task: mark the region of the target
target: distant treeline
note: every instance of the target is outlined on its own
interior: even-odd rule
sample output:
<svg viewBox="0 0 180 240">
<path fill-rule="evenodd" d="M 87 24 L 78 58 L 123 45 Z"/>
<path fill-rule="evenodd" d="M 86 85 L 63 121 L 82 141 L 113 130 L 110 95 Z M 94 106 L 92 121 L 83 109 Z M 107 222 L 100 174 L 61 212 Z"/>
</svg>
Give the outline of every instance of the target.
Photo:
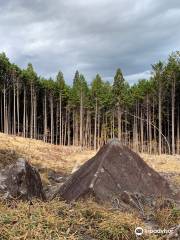
<svg viewBox="0 0 180 240">
<path fill-rule="evenodd" d="M 108 139 L 116 137 L 124 144 L 131 147 L 136 151 L 152 153 L 165 153 L 180 154 L 180 53 L 176 52 L 171 54 L 166 62 L 160 61 L 152 66 L 152 75 L 150 80 L 143 79 L 131 86 L 125 80 L 121 70 L 117 69 L 112 83 L 103 80 L 98 73 L 89 85 L 86 81 L 85 76 L 76 71 L 72 86 L 68 86 L 64 79 L 63 73 L 60 71 L 55 79 L 46 79 L 38 76 L 34 70 L 32 64 L 28 64 L 27 69 L 21 69 L 16 65 L 11 63 L 4 53 L 0 54 L 0 131 L 9 134 L 38 139 L 54 144 L 79 146 L 96 149 L 108 141 Z"/>
</svg>

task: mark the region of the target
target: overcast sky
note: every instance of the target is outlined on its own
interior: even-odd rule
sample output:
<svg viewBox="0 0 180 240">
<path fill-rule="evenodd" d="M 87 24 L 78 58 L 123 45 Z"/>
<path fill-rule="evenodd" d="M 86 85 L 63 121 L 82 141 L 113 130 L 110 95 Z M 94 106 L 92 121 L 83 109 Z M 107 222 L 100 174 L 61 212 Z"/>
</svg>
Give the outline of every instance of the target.
<svg viewBox="0 0 180 240">
<path fill-rule="evenodd" d="M 131 83 L 136 82 L 138 78 L 148 77 L 151 69 L 151 65 L 161 59 L 166 59 L 169 53 L 180 49 L 180 0 L 29 0 L 0 0 L 0 52 L 4 51 L 11 61 L 25 68 L 28 62 L 31 62 L 38 74 L 46 77 L 55 76 L 58 70 L 63 71 L 66 80 L 71 83 L 76 69 L 83 73 L 89 82 L 98 73 L 102 75 L 104 79 L 112 80 L 116 69 L 120 67 L 127 80 Z"/>
</svg>

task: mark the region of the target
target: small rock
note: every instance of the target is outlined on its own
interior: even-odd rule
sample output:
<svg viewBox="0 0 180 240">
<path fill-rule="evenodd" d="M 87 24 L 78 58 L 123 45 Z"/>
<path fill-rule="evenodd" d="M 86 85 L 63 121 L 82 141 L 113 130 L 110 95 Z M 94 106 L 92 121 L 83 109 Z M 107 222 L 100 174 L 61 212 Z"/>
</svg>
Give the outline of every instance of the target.
<svg viewBox="0 0 180 240">
<path fill-rule="evenodd" d="M 49 171 L 48 175 L 48 179 L 53 181 L 57 183 L 61 183 L 65 181 L 67 179 L 63 176 L 61 176 L 63 175 L 52 170 L 50 171 Z"/>
<path fill-rule="evenodd" d="M 44 200 L 46 198 L 45 197 L 41 180 L 40 176 L 37 170 L 28 163 L 28 162 L 21 158 L 19 158 L 16 163 L 7 166 L 2 170 L 0 172 L 0 197 L 4 199 L 12 199 L 16 198 L 25 200 L 29 200 L 34 197 L 36 197 Z"/>
</svg>

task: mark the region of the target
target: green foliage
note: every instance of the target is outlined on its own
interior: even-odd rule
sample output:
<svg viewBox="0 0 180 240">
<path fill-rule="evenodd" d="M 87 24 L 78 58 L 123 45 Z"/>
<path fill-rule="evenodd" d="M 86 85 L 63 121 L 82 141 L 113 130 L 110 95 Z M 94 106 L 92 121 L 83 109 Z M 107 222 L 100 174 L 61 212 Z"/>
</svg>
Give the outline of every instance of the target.
<svg viewBox="0 0 180 240">
<path fill-rule="evenodd" d="M 117 69 L 114 79 L 112 90 L 113 96 L 113 103 L 116 105 L 118 105 L 122 107 L 123 106 L 125 102 L 126 96 L 127 90 L 126 92 L 128 85 L 127 87 L 127 83 L 126 83 L 122 73 L 121 69 Z"/>
<path fill-rule="evenodd" d="M 109 84 L 106 82 L 104 82 L 99 74 L 98 73 L 92 82 L 91 87 L 91 98 L 93 106 L 95 107 L 96 100 L 98 104 L 98 105 L 102 107 L 103 107 L 107 100 L 106 96 L 107 98 L 109 91 Z"/>
<path fill-rule="evenodd" d="M 70 103 L 72 107 L 78 107 L 80 104 L 80 100 L 81 96 L 82 96 L 84 104 L 87 105 L 88 101 L 89 91 L 88 87 L 87 82 L 83 74 L 79 74 L 78 70 L 77 72 L 76 70 L 75 76 L 73 81 L 73 85 L 70 92 Z"/>
<path fill-rule="evenodd" d="M 65 86 L 65 82 L 63 74 L 61 71 L 59 71 L 56 78 L 57 86 L 60 92 L 60 93 L 64 90 Z"/>
<path fill-rule="evenodd" d="M 35 83 L 37 80 L 37 76 L 36 72 L 35 72 L 32 64 L 30 63 L 29 63 L 26 70 L 26 78 L 28 79 L 28 83 L 31 85 L 35 84 Z"/>
<path fill-rule="evenodd" d="M 171 125 L 170 111 L 172 106 L 172 96 L 173 84 L 175 85 L 174 96 L 175 121 L 178 122 L 178 118 L 180 102 L 180 53 L 176 52 L 171 54 L 166 62 L 159 61 L 152 66 L 152 75 L 150 79 L 141 79 L 131 87 L 126 81 L 120 68 L 118 68 L 115 74 L 113 83 L 105 82 L 98 73 L 89 86 L 84 75 L 76 71 L 72 86 L 67 85 L 64 78 L 63 74 L 60 70 L 56 77 L 47 79 L 38 76 L 30 62 L 26 69 L 21 69 L 16 65 L 11 63 L 4 52 L 0 54 L 0 90 L 1 98 L 5 97 L 7 107 L 9 112 L 11 111 L 13 99 L 15 99 L 18 92 L 19 109 L 23 107 L 24 92 L 23 89 L 26 89 L 26 95 L 27 119 L 29 117 L 31 106 L 31 101 L 37 101 L 38 111 L 38 120 L 37 118 L 38 127 L 42 126 L 43 112 L 42 108 L 43 104 L 44 95 L 49 96 L 53 96 L 54 106 L 54 115 L 56 115 L 56 120 L 58 123 L 58 106 L 61 101 L 63 124 L 66 120 L 67 110 L 70 121 L 69 132 L 72 139 L 74 129 L 72 115 L 72 110 L 79 114 L 80 107 L 84 115 L 88 120 L 92 130 L 94 126 L 90 124 L 92 119 L 88 119 L 88 114 L 93 117 L 97 107 L 100 126 L 99 133 L 105 126 L 116 133 L 117 127 L 117 114 L 113 115 L 117 107 L 121 110 L 122 116 L 122 125 L 124 125 L 124 111 L 139 114 L 138 107 L 143 112 L 144 118 L 153 108 L 153 121 L 157 126 L 158 118 L 158 99 L 161 99 L 162 123 L 162 130 L 163 134 L 167 135 L 167 127 L 170 129 Z M 131 133 L 133 124 L 132 117 L 126 115 L 128 125 L 126 130 Z M 23 114 L 19 113 L 20 121 L 20 131 L 22 131 L 23 119 Z M 178 125 L 176 122 L 175 126 L 176 138 L 178 137 Z M 3 122 L 1 121 L 0 128 L 1 132 L 4 129 Z M 114 119 L 114 130 L 111 128 L 112 122 L 112 115 Z M 152 137 L 154 138 L 158 133 L 154 132 Z M 49 116 L 47 116 L 48 122 L 49 125 Z M 87 129 L 90 127 L 86 125 Z M 109 136 L 110 130 L 107 135 Z M 171 134 L 170 130 L 168 134 Z"/>
<path fill-rule="evenodd" d="M 4 83 L 6 78 L 9 73 L 10 69 L 10 65 L 11 67 L 9 60 L 6 56 L 5 53 L 1 53 L 0 56 L 0 84 L 3 84 Z"/>
</svg>

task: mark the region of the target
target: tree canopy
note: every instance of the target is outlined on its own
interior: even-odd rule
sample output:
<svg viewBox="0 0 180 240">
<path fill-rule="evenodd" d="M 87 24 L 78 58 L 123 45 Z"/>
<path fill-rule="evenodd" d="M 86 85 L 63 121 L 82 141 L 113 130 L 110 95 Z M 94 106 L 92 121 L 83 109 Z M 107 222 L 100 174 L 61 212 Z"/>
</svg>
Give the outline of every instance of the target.
<svg viewBox="0 0 180 240">
<path fill-rule="evenodd" d="M 75 73 L 72 86 L 67 84 L 62 71 L 58 72 L 56 77 L 47 79 L 38 75 L 30 62 L 25 69 L 21 69 L 15 64 L 11 63 L 5 53 L 0 53 L 0 131 L 41 139 L 43 139 L 48 142 L 59 144 L 75 144 L 90 147 L 94 145 L 98 147 L 105 143 L 109 138 L 118 137 L 127 145 L 134 148 L 134 142 L 137 142 L 135 150 L 139 151 L 156 152 L 169 152 L 167 141 L 170 145 L 170 153 L 180 153 L 180 53 L 176 52 L 171 54 L 165 62 L 160 61 L 152 65 L 152 74 L 150 79 L 141 79 L 132 85 L 127 82 L 123 75 L 122 70 L 118 67 L 112 82 L 105 81 L 98 73 L 94 78 L 91 83 L 88 83 L 84 75 L 77 70 Z"/>
</svg>

